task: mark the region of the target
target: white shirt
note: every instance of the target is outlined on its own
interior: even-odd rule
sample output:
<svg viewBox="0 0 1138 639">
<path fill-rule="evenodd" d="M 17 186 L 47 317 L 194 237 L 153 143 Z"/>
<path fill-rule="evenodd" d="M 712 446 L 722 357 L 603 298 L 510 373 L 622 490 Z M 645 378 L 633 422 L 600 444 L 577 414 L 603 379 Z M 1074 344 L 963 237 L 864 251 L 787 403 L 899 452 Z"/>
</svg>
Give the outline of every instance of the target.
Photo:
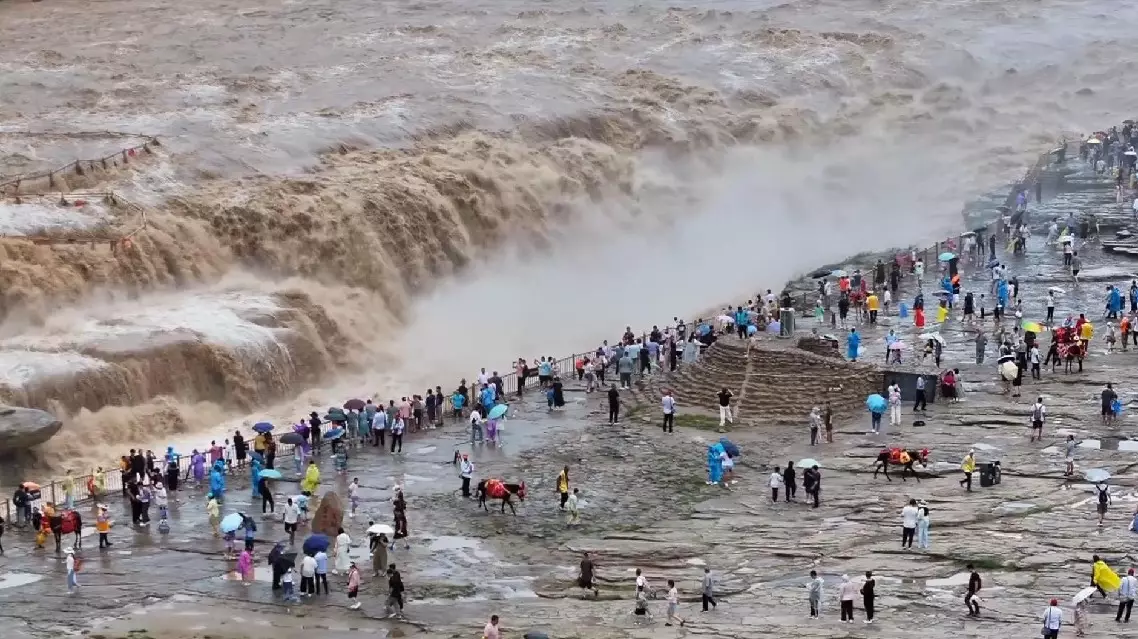
<svg viewBox="0 0 1138 639">
<path fill-rule="evenodd" d="M 772 488 L 779 488 L 784 485 L 784 481 L 782 476 L 780 472 L 776 471 L 771 473 L 769 480 L 769 486 Z"/>
<path fill-rule="evenodd" d="M 1043 616 L 1043 620 L 1044 626 L 1050 630 L 1057 630 L 1060 628 L 1062 621 L 1062 610 L 1056 606 L 1048 606 Z"/>
<path fill-rule="evenodd" d="M 68 554 L 66 558 L 66 569 L 69 573 L 74 572 L 75 568 L 75 558 L 73 554 Z"/>
<path fill-rule="evenodd" d="M 290 584 L 294 583 L 293 570 L 289 569 L 282 577 L 282 583 Z"/>
<path fill-rule="evenodd" d="M 348 489 L 348 494 L 349 498 L 353 498 L 358 496 L 359 485 L 354 481 L 349 484 Z"/>
<path fill-rule="evenodd" d="M 678 604 L 678 593 L 677 588 L 673 587 L 669 591 L 667 595 L 667 600 L 669 604 Z"/>
<path fill-rule="evenodd" d="M 636 579 L 636 585 L 638 590 L 642 590 L 646 589 L 647 583 L 646 579 L 643 575 L 639 575 Z"/>
<path fill-rule="evenodd" d="M 288 505 L 286 504 L 283 515 L 285 524 L 297 524 L 299 517 L 299 511 L 296 505 Z"/>
<path fill-rule="evenodd" d="M 471 412 L 470 422 L 472 426 L 476 426 L 481 424 L 482 420 L 481 415 L 477 411 Z"/>
<path fill-rule="evenodd" d="M 661 401 L 661 404 L 664 414 L 670 414 L 674 413 L 675 409 L 675 399 L 670 396 L 664 396 Z"/>
<path fill-rule="evenodd" d="M 316 569 L 317 563 L 314 557 L 306 555 L 303 559 L 301 565 L 301 577 L 314 577 L 316 573 Z"/>
<path fill-rule="evenodd" d="M 474 470 L 474 466 L 468 459 L 464 459 L 461 464 L 460 475 L 463 478 L 471 478 Z"/>
<path fill-rule="evenodd" d="M 903 528 L 915 528 L 917 524 L 918 514 L 919 512 L 917 507 L 911 505 L 907 505 L 901 511 Z"/>
<path fill-rule="evenodd" d="M 485 371 L 482 371 L 478 376 L 478 382 L 480 386 L 485 386 L 488 382 L 489 377 Z"/>
<path fill-rule="evenodd" d="M 577 512 L 578 508 L 578 498 L 576 494 L 573 494 L 569 496 L 567 503 L 568 509 L 572 512 Z"/>
<path fill-rule="evenodd" d="M 378 410 L 372 420 L 371 428 L 378 431 L 386 429 L 387 423 L 387 416 L 385 410 Z"/>
<path fill-rule="evenodd" d="M 1053 295 L 1049 294 L 1047 297 L 1047 307 L 1052 308 L 1054 308 L 1055 304 L 1055 300 Z"/>
<path fill-rule="evenodd" d="M 1119 597 L 1122 599 L 1134 599 L 1138 594 L 1138 578 L 1132 575 L 1127 575 L 1122 578 L 1119 590 Z"/>
</svg>

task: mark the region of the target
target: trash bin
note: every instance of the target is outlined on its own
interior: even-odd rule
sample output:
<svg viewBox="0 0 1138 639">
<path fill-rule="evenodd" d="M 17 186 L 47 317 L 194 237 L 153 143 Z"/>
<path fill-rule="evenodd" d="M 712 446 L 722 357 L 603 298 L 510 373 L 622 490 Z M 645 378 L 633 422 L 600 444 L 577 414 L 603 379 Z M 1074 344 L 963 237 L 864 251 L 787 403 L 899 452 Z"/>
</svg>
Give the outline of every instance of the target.
<svg viewBox="0 0 1138 639">
<path fill-rule="evenodd" d="M 793 336 L 795 329 L 795 310 L 792 308 L 782 308 L 780 311 L 779 322 L 780 324 L 779 337 L 789 337 Z"/>
<path fill-rule="evenodd" d="M 980 487 L 991 487 L 1000 483 L 1001 478 L 1000 463 L 997 461 L 993 462 L 988 462 L 979 464 L 980 474 Z"/>
</svg>

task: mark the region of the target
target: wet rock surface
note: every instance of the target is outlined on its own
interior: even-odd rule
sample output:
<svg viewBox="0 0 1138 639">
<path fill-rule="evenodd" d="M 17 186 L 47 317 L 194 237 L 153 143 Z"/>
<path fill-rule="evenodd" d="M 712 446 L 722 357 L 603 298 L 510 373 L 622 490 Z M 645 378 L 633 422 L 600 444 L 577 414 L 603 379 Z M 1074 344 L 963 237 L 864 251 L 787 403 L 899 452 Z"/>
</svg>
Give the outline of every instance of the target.
<svg viewBox="0 0 1138 639">
<path fill-rule="evenodd" d="M 0 455 L 18 452 L 45 442 L 55 435 L 62 427 L 62 422 L 46 411 L 22 407 L 0 406 Z"/>
<path fill-rule="evenodd" d="M 1020 400 L 1003 394 L 992 362 L 975 365 L 971 330 L 956 317 L 939 330 L 946 339 L 945 364 L 960 366 L 966 393 L 961 402 L 931 404 L 923 415 L 906 406 L 901 423 L 870 436 L 863 398 L 883 374 L 871 364 L 851 364 L 796 350 L 793 340 L 748 345 L 726 338 L 690 370 L 636 380 L 637 390 L 626 394 L 620 425 L 608 426 L 606 399 L 568 383 L 566 408 L 549 412 L 538 392 L 513 401 L 501 445 L 471 444 L 463 422 L 408 438 L 401 456 L 370 447 L 353 450 L 346 476 L 321 459 L 325 489 L 342 493 L 351 477 L 361 478 L 361 512 L 345 521 L 364 575 L 360 611 L 346 611 L 343 577 L 331 577 L 333 593 L 286 606 L 271 590 L 263 553 L 285 536 L 279 518 L 266 518 L 258 531 L 257 575 L 248 588 L 227 576 L 234 566 L 220 555 L 224 544 L 208 532 L 202 491 L 188 488 L 172 506 L 170 535 L 130 527 L 117 496 L 107 496 L 117 515 L 110 550 L 98 551 L 94 532 L 85 529 L 80 593 L 65 595 L 62 555 L 33 548 L 30 533 L 9 529 L 0 563 L 0 592 L 12 636 L 56 636 L 88 629 L 93 635 L 128 636 L 133 629 L 157 637 L 286 637 L 358 635 L 443 637 L 475 636 L 490 614 L 499 614 L 508 637 L 539 629 L 554 637 L 756 637 L 913 636 L 1038 636 L 1040 612 L 1052 596 L 1064 603 L 1089 581 L 1091 554 L 1099 554 L 1119 573 L 1133 562 L 1134 534 L 1126 530 L 1138 498 L 1137 429 L 1128 409 L 1114 425 L 1101 423 L 1097 393 L 1111 380 L 1129 405 L 1138 349 L 1107 354 L 1099 331 L 1082 373 L 1046 372 L 1038 383 L 1027 379 Z M 369 520 L 391 523 L 391 487 L 404 484 L 409 504 L 410 548 L 397 544 L 388 559 L 399 566 L 408 588 L 407 621 L 383 620 L 386 582 L 371 575 L 364 531 Z M 515 516 L 491 503 L 489 513 L 460 497 L 454 450 L 471 453 L 477 479 L 492 476 L 526 482 L 528 495 Z M 1023 284 L 1026 316 L 1039 320 L 1047 281 L 1062 281 L 1061 256 L 1035 237 L 1026 256 L 1007 258 Z M 806 457 L 822 463 L 821 505 L 812 509 L 799 488 L 797 501 L 770 503 L 769 470 Z M 878 579 L 878 621 L 864 629 L 859 598 L 857 626 L 838 625 L 837 586 L 843 573 L 856 578 L 869 569 Z M 668 578 L 677 580 L 686 627 L 663 628 L 664 603 L 653 600 L 651 621 L 632 616 L 634 569 L 641 568 L 661 598 Z M 1100 529 L 1089 483 L 1064 476 L 1063 439 L 1071 433 L 1079 440 L 1076 469 L 1103 468 L 1112 472 L 1113 503 Z M 873 476 L 875 457 L 884 445 L 931 449 L 930 464 L 915 478 Z M 932 519 L 930 550 L 900 549 L 900 509 L 911 497 L 928 502 Z M 705 447 L 723 435 L 743 449 L 730 490 L 706 484 Z M 832 444 L 808 445 L 808 406 L 829 397 L 834 379 L 843 403 Z M 970 448 L 981 462 L 1001 461 L 1002 483 L 982 488 L 976 475 L 972 493 L 960 486 L 959 462 Z M 566 464 L 581 501 L 581 525 L 568 526 L 556 492 L 556 473 Z M 1083 285 L 1061 297 L 1057 315 L 1099 310 L 1102 287 Z M 962 601 L 969 562 L 984 576 L 983 615 L 966 618 Z M 867 352 L 883 352 L 883 334 L 891 326 L 912 344 L 917 331 L 891 314 L 876 328 L 862 327 Z M 713 393 L 727 384 L 740 396 L 741 418 L 720 432 Z M 666 384 L 681 398 L 675 433 L 662 433 L 656 393 Z M 805 585 L 810 569 L 826 579 L 822 620 L 809 621 Z M 1043 442 L 1028 442 L 1029 406 L 1037 395 L 1049 405 Z M 599 596 L 575 587 L 577 565 L 586 550 L 596 561 Z M 242 472 L 234 474 L 224 511 L 254 512 Z M 699 612 L 700 581 L 706 565 L 717 578 L 718 610 Z M 1091 607 L 1092 637 L 1118 634 L 1107 603 Z M 1087 204 L 1094 190 L 1046 201 L 1040 215 Z M 298 475 L 284 462 L 276 501 L 298 493 Z M 986 272 L 966 267 L 964 290 L 986 290 Z M 1081 250 L 1087 268 L 1111 266 L 1113 261 L 1090 246 Z M 907 353 L 905 367 L 926 373 L 936 370 Z"/>
</svg>

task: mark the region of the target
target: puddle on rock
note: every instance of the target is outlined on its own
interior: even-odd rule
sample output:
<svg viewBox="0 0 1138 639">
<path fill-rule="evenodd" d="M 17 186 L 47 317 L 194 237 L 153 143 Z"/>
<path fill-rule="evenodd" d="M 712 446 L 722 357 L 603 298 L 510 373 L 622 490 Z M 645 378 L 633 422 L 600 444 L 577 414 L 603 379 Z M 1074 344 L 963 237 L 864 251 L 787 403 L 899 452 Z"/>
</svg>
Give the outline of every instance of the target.
<svg viewBox="0 0 1138 639">
<path fill-rule="evenodd" d="M 13 572 L 9 573 L 0 574 L 0 589 L 4 589 L 23 586 L 37 582 L 43 579 L 43 575 L 32 574 L 30 573 Z"/>
</svg>

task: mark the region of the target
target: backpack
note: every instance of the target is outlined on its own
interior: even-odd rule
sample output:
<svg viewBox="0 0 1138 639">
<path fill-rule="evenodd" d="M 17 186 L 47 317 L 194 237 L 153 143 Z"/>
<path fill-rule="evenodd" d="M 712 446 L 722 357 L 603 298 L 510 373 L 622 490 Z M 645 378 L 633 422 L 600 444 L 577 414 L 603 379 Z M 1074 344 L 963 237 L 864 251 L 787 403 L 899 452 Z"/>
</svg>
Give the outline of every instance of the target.
<svg viewBox="0 0 1138 639">
<path fill-rule="evenodd" d="M 1033 410 L 1032 416 L 1033 422 L 1043 422 L 1043 410 L 1042 405 L 1036 405 Z"/>
</svg>

